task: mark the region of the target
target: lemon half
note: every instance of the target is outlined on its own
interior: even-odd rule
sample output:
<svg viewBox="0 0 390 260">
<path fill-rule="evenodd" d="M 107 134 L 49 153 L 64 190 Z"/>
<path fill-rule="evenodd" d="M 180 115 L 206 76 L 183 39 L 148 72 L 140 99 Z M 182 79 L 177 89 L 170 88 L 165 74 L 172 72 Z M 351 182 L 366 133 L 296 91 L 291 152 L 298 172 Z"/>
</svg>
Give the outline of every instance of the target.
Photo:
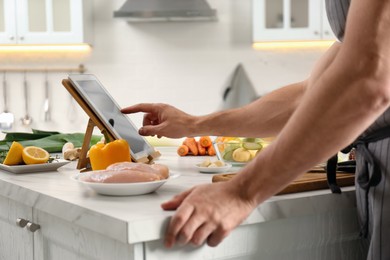
<svg viewBox="0 0 390 260">
<path fill-rule="evenodd" d="M 48 162 L 49 158 L 49 153 L 45 150 L 42 148 L 34 146 L 28 146 L 23 149 L 22 156 L 23 160 L 25 164 L 40 164 Z"/>
<path fill-rule="evenodd" d="M 8 152 L 4 161 L 3 160 L 3 164 L 8 165 L 17 165 L 23 163 L 22 154 L 24 147 L 19 143 L 15 141 L 14 141 L 11 146 Z"/>
</svg>

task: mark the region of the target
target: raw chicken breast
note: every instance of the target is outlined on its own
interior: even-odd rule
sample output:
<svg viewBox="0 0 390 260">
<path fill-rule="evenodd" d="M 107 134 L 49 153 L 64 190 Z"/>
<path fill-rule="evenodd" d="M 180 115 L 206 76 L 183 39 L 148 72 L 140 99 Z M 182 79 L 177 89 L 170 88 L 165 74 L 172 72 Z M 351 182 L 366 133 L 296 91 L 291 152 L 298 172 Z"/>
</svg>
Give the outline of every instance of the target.
<svg viewBox="0 0 390 260">
<path fill-rule="evenodd" d="M 167 166 L 160 164 L 154 164 L 150 165 L 139 163 L 124 162 L 120 162 L 111 165 L 107 167 L 107 170 L 136 170 L 155 173 L 160 176 L 160 179 L 167 179 L 169 176 L 169 169 Z"/>
<path fill-rule="evenodd" d="M 81 174 L 79 177 L 80 180 L 89 182 L 108 183 L 128 183 L 145 182 L 156 181 L 169 178 L 169 170 L 167 166 L 159 164 L 150 165 L 139 163 L 122 162 L 110 165 L 106 170 L 96 171 L 90 172 L 85 174 Z"/>
</svg>

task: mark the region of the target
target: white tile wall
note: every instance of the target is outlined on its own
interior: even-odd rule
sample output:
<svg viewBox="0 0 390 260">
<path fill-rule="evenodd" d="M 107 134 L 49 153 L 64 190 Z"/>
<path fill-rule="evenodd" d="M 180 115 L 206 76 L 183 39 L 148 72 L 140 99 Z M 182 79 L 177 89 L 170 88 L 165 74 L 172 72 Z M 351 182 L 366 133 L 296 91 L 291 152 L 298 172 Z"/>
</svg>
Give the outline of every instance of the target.
<svg viewBox="0 0 390 260">
<path fill-rule="evenodd" d="M 0 61 L 0 66 L 8 65 L 25 66 L 70 66 L 75 67 L 80 63 L 84 63 L 90 73 L 96 74 L 120 105 L 124 106 L 140 102 L 167 102 L 193 114 L 203 114 L 213 112 L 220 106 L 222 90 L 230 73 L 239 62 L 243 63 L 260 96 L 284 84 L 304 79 L 308 74 L 315 61 L 322 54 L 323 50 L 299 51 L 254 51 L 251 46 L 251 0 L 209 0 L 210 5 L 218 10 L 218 22 L 127 23 L 125 20 L 113 18 L 113 11 L 119 8 L 125 0 L 102 1 L 94 0 L 94 33 L 93 50 L 90 57 L 73 57 L 61 56 L 56 59 L 45 57 L 35 60 L 8 56 Z M 55 130 L 66 132 L 84 132 L 88 119 L 77 106 L 75 114 L 70 109 L 71 99 L 61 84 L 61 79 L 66 77 L 66 73 L 49 74 L 50 83 L 52 88 L 53 122 L 47 123 L 43 122 L 42 117 L 44 74 L 27 74 L 31 90 L 31 114 L 34 119 L 33 127 L 40 129 Z M 21 126 L 20 119 L 24 113 L 22 89 L 23 74 L 8 74 L 9 83 L 11 90 L 9 103 L 11 112 L 15 113 L 16 119 L 14 130 L 23 131 L 30 130 Z M 131 116 L 138 127 L 142 124 L 141 115 Z"/>
</svg>

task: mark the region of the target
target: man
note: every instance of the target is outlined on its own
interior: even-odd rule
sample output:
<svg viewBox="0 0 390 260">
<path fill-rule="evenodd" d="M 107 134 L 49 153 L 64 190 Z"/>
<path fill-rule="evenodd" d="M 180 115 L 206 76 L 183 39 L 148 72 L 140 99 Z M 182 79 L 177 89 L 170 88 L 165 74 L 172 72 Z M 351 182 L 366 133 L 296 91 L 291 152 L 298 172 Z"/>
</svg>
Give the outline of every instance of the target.
<svg viewBox="0 0 390 260">
<path fill-rule="evenodd" d="M 205 242 L 211 246 L 216 246 L 261 203 L 278 192 L 300 175 L 319 163 L 324 162 L 338 151 L 351 143 L 366 130 L 365 135 L 390 124 L 390 33 L 390 1 L 381 0 L 337 0 L 328 0 L 327 7 L 332 26 L 342 43 L 336 42 L 320 60 L 307 80 L 281 88 L 246 106 L 240 108 L 197 117 L 189 115 L 171 106 L 163 104 L 140 104 L 122 109 L 124 113 L 145 112 L 144 125 L 140 130 L 140 134 L 163 136 L 174 138 L 189 136 L 213 135 L 261 137 L 277 136 L 276 140 L 240 171 L 236 177 L 228 182 L 197 186 L 176 196 L 161 206 L 166 210 L 177 210 L 170 222 L 165 239 L 165 246 L 172 247 L 175 243 L 200 245 Z M 367 259 L 390 259 L 390 249 L 384 247 L 380 240 L 389 235 L 390 207 L 384 207 L 389 204 L 390 192 L 384 188 L 390 185 L 388 154 L 390 147 L 389 140 L 386 136 L 367 145 L 359 146 L 357 152 L 358 175 L 357 196 L 362 224 L 367 224 L 363 235 L 371 242 Z M 360 176 L 359 171 L 371 166 L 365 162 L 367 150 L 374 157 L 374 161 L 379 162 L 374 168 L 379 168 L 380 181 L 370 182 L 372 174 Z M 348 18 L 345 24 L 347 11 Z"/>
</svg>

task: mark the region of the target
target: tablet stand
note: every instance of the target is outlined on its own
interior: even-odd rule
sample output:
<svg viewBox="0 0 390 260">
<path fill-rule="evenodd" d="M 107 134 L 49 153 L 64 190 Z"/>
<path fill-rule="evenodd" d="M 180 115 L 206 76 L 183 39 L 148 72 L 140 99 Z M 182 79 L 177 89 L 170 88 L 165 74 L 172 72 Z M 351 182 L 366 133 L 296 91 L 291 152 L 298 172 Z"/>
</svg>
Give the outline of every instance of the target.
<svg viewBox="0 0 390 260">
<path fill-rule="evenodd" d="M 87 114 L 89 117 L 89 119 L 85 134 L 81 151 L 77 166 L 77 169 L 84 171 L 91 170 L 89 159 L 87 156 L 88 151 L 94 128 L 96 125 L 104 136 L 110 138 L 106 141 L 111 141 L 116 139 L 110 131 L 105 127 L 101 121 L 89 107 L 86 103 L 76 91 L 71 83 L 68 79 L 65 79 L 61 82 L 64 86 L 73 97 Z"/>
<path fill-rule="evenodd" d="M 77 168 L 82 171 L 86 171 L 91 170 L 90 165 L 89 158 L 87 158 L 87 155 L 93 131 L 95 126 L 98 127 L 101 132 L 105 137 L 111 139 L 107 141 L 112 141 L 118 139 L 112 131 L 104 125 L 94 112 L 84 100 L 77 92 L 74 88 L 71 82 L 67 79 L 63 79 L 62 83 L 64 86 L 73 97 L 87 114 L 89 117 L 89 119 L 82 146 Z M 154 151 L 153 153 L 147 156 L 135 159 L 133 158 L 131 160 L 142 163 L 150 163 L 161 155 L 158 151 Z"/>
</svg>

